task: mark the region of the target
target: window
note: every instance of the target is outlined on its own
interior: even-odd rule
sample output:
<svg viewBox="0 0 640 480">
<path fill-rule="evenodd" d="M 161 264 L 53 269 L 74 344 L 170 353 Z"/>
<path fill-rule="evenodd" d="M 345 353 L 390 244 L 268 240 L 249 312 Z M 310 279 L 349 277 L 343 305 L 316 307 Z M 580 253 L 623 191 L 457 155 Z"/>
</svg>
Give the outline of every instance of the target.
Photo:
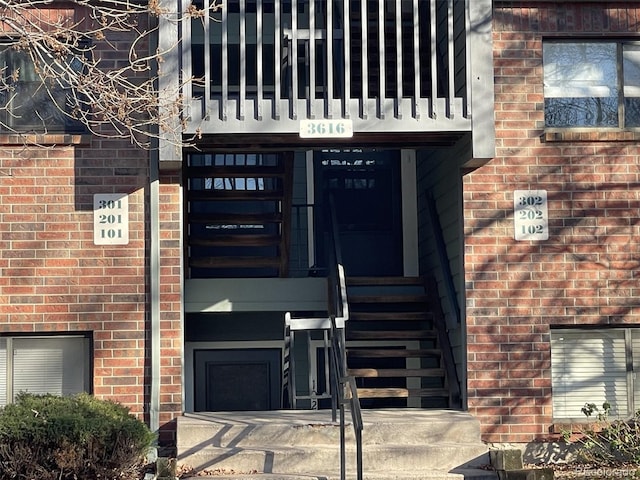
<svg viewBox="0 0 640 480">
<path fill-rule="evenodd" d="M 585 403 L 594 403 L 600 407 L 606 401 L 612 405 L 612 413 L 623 417 L 632 415 L 640 406 L 640 379 L 635 379 L 634 372 L 640 370 L 640 328 L 611 328 L 607 329 L 560 329 L 551 331 L 551 341 L 553 417 L 559 419 L 586 420 L 581 410 Z"/>
<path fill-rule="evenodd" d="M 563 128 L 574 127 L 632 129 L 640 127 L 640 43 L 627 41 L 548 41 L 543 44 L 545 126 Z"/>
<path fill-rule="evenodd" d="M 83 336 L 53 336 L 49 337 L 0 337 L 0 406 L 12 402 L 18 392 L 27 392 L 38 394 L 68 395 L 90 390 L 90 339 Z"/>
<path fill-rule="evenodd" d="M 70 115 L 73 109 L 71 102 L 70 89 L 57 82 L 49 81 L 46 88 L 36 71 L 34 65 L 27 52 L 16 49 L 8 45 L 0 46 L 0 66 L 4 80 L 9 88 L 2 87 L 0 94 L 0 129 L 10 131 L 20 132 L 71 133 L 84 131 L 84 126 Z M 69 61 L 72 66 L 77 64 L 77 68 L 81 68 L 82 62 L 70 57 Z"/>
</svg>

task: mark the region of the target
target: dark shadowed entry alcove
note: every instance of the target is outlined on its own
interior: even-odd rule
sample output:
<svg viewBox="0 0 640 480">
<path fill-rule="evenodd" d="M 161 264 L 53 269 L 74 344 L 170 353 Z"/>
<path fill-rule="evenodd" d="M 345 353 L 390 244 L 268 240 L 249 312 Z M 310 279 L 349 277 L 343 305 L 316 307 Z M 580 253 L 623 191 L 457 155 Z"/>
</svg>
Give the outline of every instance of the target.
<svg viewBox="0 0 640 480">
<path fill-rule="evenodd" d="M 195 378 L 194 385 L 195 411 L 255 411 L 280 409 L 280 379 L 281 349 L 257 349 L 195 350 L 194 355 Z"/>
</svg>

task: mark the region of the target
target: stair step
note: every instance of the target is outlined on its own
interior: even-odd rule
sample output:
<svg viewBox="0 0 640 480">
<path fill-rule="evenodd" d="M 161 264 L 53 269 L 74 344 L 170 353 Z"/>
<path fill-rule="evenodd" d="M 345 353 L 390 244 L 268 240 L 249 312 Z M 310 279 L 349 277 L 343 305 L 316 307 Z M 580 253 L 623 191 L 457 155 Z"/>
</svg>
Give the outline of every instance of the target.
<svg viewBox="0 0 640 480">
<path fill-rule="evenodd" d="M 192 166 L 187 168 L 187 175 L 190 177 L 203 178 L 201 177 L 234 178 L 253 178 L 282 177 L 285 173 L 283 165 L 269 166 Z"/>
<path fill-rule="evenodd" d="M 358 349 L 351 349 L 347 348 L 347 356 L 355 358 L 410 358 L 433 357 L 440 357 L 442 352 L 438 349 Z"/>
<path fill-rule="evenodd" d="M 358 388 L 357 391 L 359 399 L 370 398 L 397 398 L 420 397 L 433 397 L 437 396 L 444 397 L 448 397 L 449 393 L 448 389 L 438 388 L 425 388 L 419 389 L 393 388 L 385 387 L 383 388 Z"/>
<path fill-rule="evenodd" d="M 350 295 L 349 300 L 350 304 L 358 304 L 360 303 L 375 304 L 404 303 L 402 304 L 415 303 L 427 303 L 430 298 L 426 295 L 403 295 Z"/>
<path fill-rule="evenodd" d="M 203 268 L 278 268 L 280 265 L 280 259 L 276 257 L 258 257 L 254 256 L 248 257 L 232 256 L 234 257 L 212 257 L 190 258 L 189 263 L 190 267 Z"/>
<path fill-rule="evenodd" d="M 440 368 L 418 369 L 392 369 L 360 368 L 356 368 L 354 369 L 348 369 L 348 374 L 357 377 L 375 378 L 382 377 L 388 378 L 389 377 L 442 377 L 444 374 L 444 369 Z"/>
<path fill-rule="evenodd" d="M 187 413 L 177 419 L 177 447 L 179 451 L 188 452 L 204 446 L 233 447 L 251 449 L 267 445 L 278 446 L 316 447 L 321 446 L 338 446 L 340 441 L 340 422 L 332 422 L 331 409 L 321 410 L 277 410 L 250 412 L 207 412 Z M 363 438 L 364 445 L 395 444 L 418 445 L 448 443 L 463 440 L 480 439 L 480 425 L 477 419 L 467 412 L 449 410 L 402 408 L 386 409 L 366 409 L 362 411 L 365 434 Z M 347 424 L 347 442 L 353 446 L 354 436 L 349 417 Z"/>
<path fill-rule="evenodd" d="M 365 472 L 364 477 L 367 480 L 498 480 L 497 472 L 484 469 L 464 469 L 456 470 L 449 472 L 435 470 L 431 471 L 412 472 L 408 471 L 398 472 Z M 217 480 L 340 480 L 340 475 L 336 473 L 291 474 L 263 473 L 220 473 L 214 470 L 211 476 Z M 356 480 L 356 474 L 351 467 L 347 472 L 346 480 Z M 187 477 L 181 476 L 181 480 L 203 480 L 202 476 Z"/>
<path fill-rule="evenodd" d="M 337 474 L 340 463 L 339 444 L 334 446 L 286 447 L 271 445 L 248 449 L 233 447 L 225 448 L 221 447 L 203 446 L 196 451 L 179 456 L 178 462 L 183 465 L 188 465 L 198 469 L 209 469 L 215 472 L 236 471 L 234 472 L 276 473 L 280 472 L 290 474 L 298 473 L 327 472 Z M 466 459 L 472 459 L 486 454 L 487 447 L 479 442 L 475 443 L 456 443 L 433 445 L 399 445 L 395 444 L 369 445 L 363 449 L 363 465 L 367 472 L 377 472 L 384 473 L 392 471 L 397 474 L 404 472 L 412 472 L 437 469 L 444 472 L 456 467 Z M 353 458 L 356 454 L 351 443 L 347 448 L 348 457 Z"/>
<path fill-rule="evenodd" d="M 188 194 L 189 201 L 204 201 L 227 200 L 244 200 L 248 201 L 267 200 L 282 200 L 283 194 L 280 189 L 272 190 L 218 190 L 212 189 L 210 190 L 200 190 L 190 191 Z"/>
<path fill-rule="evenodd" d="M 436 333 L 432 330 L 396 330 L 374 331 L 350 331 L 347 329 L 346 334 L 347 340 L 380 340 L 403 339 L 419 340 L 420 339 L 436 339 Z"/>
<path fill-rule="evenodd" d="M 393 285 L 417 285 L 424 286 L 424 280 L 420 277 L 347 277 L 346 282 L 348 286 L 370 286 Z"/>
<path fill-rule="evenodd" d="M 214 214 L 189 214 L 189 223 L 212 224 L 257 224 L 278 223 L 282 222 L 282 215 L 279 213 L 247 213 L 241 214 L 227 213 L 221 214 L 216 213 Z"/>
<path fill-rule="evenodd" d="M 203 246 L 239 246 L 243 247 L 256 246 L 276 246 L 280 244 L 281 238 L 277 235 L 254 234 L 246 233 L 245 234 L 231 235 L 218 235 L 208 238 L 189 237 L 188 245 Z"/>
<path fill-rule="evenodd" d="M 425 311 L 417 312 L 358 312 L 350 311 L 350 321 L 385 321 L 390 320 L 413 321 L 430 320 L 434 315 L 430 312 L 423 312 Z"/>
</svg>

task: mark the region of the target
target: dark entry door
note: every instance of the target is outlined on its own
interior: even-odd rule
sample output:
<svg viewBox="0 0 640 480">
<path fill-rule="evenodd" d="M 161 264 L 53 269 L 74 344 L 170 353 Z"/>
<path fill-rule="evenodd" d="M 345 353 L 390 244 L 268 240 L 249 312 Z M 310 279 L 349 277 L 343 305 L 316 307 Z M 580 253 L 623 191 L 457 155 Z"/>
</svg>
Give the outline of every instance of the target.
<svg viewBox="0 0 640 480">
<path fill-rule="evenodd" d="M 315 153 L 315 184 L 317 198 L 316 227 L 316 241 L 319 247 L 319 263 L 323 264 L 328 241 L 326 233 L 329 227 L 329 195 L 333 194 L 344 265 L 348 276 L 403 275 L 400 161 L 400 151 L 349 150 L 328 150 Z"/>
<path fill-rule="evenodd" d="M 281 352 L 277 349 L 235 349 L 233 350 L 198 350 L 194 352 L 195 382 L 194 411 L 258 411 L 280 409 L 280 380 Z"/>
</svg>

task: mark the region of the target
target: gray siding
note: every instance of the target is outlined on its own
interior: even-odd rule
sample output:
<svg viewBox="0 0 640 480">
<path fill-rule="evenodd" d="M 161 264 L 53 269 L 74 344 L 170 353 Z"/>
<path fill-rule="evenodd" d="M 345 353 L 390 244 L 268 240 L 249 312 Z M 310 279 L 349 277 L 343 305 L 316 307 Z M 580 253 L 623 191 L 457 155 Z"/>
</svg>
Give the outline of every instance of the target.
<svg viewBox="0 0 640 480">
<path fill-rule="evenodd" d="M 464 246 L 462 214 L 461 171 L 463 166 L 471 157 L 471 138 L 467 136 L 459 141 L 455 146 L 449 149 L 417 151 L 418 210 L 420 263 L 421 274 L 433 275 L 437 281 L 442 306 L 449 329 L 449 334 L 464 398 L 466 394 L 464 387 L 466 380 L 464 325 L 464 311 L 461 312 L 461 323 L 457 319 L 447 294 L 446 282 L 440 264 L 436 241 L 427 210 L 427 194 L 431 194 L 435 200 L 440 224 L 445 243 L 448 263 L 451 272 L 459 306 L 463 310 L 464 302 L 464 265 L 463 250 Z"/>
</svg>

